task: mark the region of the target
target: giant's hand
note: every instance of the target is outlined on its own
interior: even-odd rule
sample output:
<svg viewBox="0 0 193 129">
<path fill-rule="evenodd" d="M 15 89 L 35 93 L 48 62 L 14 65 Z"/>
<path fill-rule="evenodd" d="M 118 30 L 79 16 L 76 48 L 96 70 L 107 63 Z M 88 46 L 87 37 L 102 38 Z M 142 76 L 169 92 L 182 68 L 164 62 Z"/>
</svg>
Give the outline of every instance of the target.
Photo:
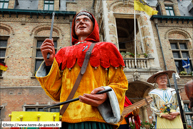
<svg viewBox="0 0 193 129">
<path fill-rule="evenodd" d="M 104 88 L 100 87 L 96 88 L 90 93 L 92 94 L 84 94 L 83 96 L 79 96 L 79 100 L 84 103 L 88 104 L 92 106 L 97 107 L 104 102 L 107 98 L 107 94 L 106 93 L 100 94 L 95 94 L 98 92 L 104 90 Z"/>
<path fill-rule="evenodd" d="M 163 114 L 161 117 L 165 118 L 169 120 L 172 120 L 176 118 L 177 117 L 169 114 Z"/>
<path fill-rule="evenodd" d="M 171 112 L 170 115 L 175 118 L 179 115 L 181 114 L 178 112 Z"/>
<path fill-rule="evenodd" d="M 135 116 L 137 116 L 139 113 L 139 107 L 137 107 L 133 110 L 132 114 Z"/>
<path fill-rule="evenodd" d="M 44 59 L 46 66 L 51 66 L 53 62 L 55 55 L 55 51 L 54 46 L 53 39 L 45 39 L 40 48 L 41 50 L 42 55 Z M 50 56 L 48 60 L 47 58 L 47 54 L 50 53 Z"/>
</svg>

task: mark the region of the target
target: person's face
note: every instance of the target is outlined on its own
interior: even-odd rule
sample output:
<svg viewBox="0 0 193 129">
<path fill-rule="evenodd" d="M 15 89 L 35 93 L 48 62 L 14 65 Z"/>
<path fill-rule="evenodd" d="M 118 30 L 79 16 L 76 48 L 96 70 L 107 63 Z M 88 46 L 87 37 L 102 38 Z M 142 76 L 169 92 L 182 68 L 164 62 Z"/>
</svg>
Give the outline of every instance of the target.
<svg viewBox="0 0 193 129">
<path fill-rule="evenodd" d="M 160 85 L 161 87 L 165 87 L 166 86 L 167 88 L 167 75 L 165 74 L 163 75 L 161 75 L 157 77 L 156 82 L 158 84 L 158 88 Z"/>
<path fill-rule="evenodd" d="M 85 15 L 80 15 L 82 16 L 78 16 L 75 21 L 75 33 L 77 37 L 82 36 L 86 37 L 90 35 L 93 30 L 93 23 L 89 17 Z"/>
</svg>

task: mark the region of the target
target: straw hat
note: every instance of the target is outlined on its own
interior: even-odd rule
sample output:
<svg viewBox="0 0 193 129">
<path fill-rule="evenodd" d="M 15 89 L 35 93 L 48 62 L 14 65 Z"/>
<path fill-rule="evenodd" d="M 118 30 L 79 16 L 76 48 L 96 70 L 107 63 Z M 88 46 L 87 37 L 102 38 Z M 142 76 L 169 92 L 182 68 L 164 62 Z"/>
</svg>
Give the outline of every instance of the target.
<svg viewBox="0 0 193 129">
<path fill-rule="evenodd" d="M 163 74 L 167 74 L 170 80 L 171 76 L 172 78 L 172 73 L 174 73 L 176 72 L 172 70 L 168 70 L 166 71 L 160 71 L 153 75 L 148 78 L 147 82 L 151 83 L 155 83 L 157 77 Z"/>
</svg>

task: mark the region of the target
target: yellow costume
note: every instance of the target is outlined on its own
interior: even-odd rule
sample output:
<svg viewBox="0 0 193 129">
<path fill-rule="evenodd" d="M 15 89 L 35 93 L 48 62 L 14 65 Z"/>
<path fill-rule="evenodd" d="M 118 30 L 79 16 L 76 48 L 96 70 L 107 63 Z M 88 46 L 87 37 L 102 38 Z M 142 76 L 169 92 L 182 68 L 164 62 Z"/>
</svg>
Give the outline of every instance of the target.
<svg viewBox="0 0 193 129">
<path fill-rule="evenodd" d="M 45 67 L 45 63 L 42 63 L 36 74 L 36 77 L 45 91 L 47 95 L 53 99 L 53 100 L 63 102 L 67 99 L 73 87 L 82 66 L 86 52 L 90 46 L 94 41 L 95 45 L 92 51 L 86 71 L 83 76 L 76 92 L 73 98 L 76 98 L 85 93 L 91 93 L 94 89 L 102 86 L 105 88 L 110 88 L 114 90 L 107 93 L 108 97 L 106 101 L 102 104 L 97 107 L 92 106 L 78 101 L 70 103 L 68 107 L 64 113 L 62 117 L 62 121 L 68 123 L 93 122 L 99 122 L 111 124 L 116 125 L 119 120 L 123 110 L 124 106 L 125 97 L 125 93 L 128 87 L 128 82 L 126 77 L 123 71 L 124 62 L 122 57 L 120 53 L 116 47 L 113 43 L 105 42 L 99 42 L 99 32 L 98 25 L 96 19 L 94 19 L 94 28 L 91 34 L 83 41 L 79 42 L 74 32 L 74 19 L 72 25 L 72 46 L 65 47 L 59 50 L 55 56 L 54 60 L 49 73 L 46 72 Z M 108 114 L 109 113 L 113 114 L 114 116 L 110 118 Z M 112 108 L 110 112 L 106 109 Z"/>
</svg>

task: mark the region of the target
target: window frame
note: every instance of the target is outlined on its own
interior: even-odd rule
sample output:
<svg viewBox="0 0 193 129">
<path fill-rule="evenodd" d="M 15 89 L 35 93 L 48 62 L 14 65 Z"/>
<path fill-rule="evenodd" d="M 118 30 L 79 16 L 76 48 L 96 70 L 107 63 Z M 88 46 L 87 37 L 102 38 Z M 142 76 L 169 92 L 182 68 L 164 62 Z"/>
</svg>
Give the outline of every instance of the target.
<svg viewBox="0 0 193 129">
<path fill-rule="evenodd" d="M 185 114 L 185 118 L 188 125 L 187 118 L 186 118 L 186 115 L 190 115 L 191 117 L 192 124 L 190 125 L 192 127 L 193 126 L 193 108 L 190 109 L 190 111 L 186 112 L 185 109 L 186 108 L 185 104 L 187 104 L 187 106 L 189 106 L 189 103 L 190 101 L 189 100 L 183 100 L 183 103 L 184 103 L 184 114 Z M 189 108 L 188 109 L 189 109 Z"/>
<path fill-rule="evenodd" d="M 50 10 L 50 5 L 53 5 L 53 9 L 50 11 L 54 11 L 54 0 L 44 0 L 44 10 Z M 45 5 L 48 5 L 48 9 L 45 9 Z M 50 1 L 53 1 L 53 3 L 50 3 Z M 47 4 L 46 1 L 49 1 Z"/>
<path fill-rule="evenodd" d="M 0 61 L 1 60 L 3 59 L 5 64 L 6 62 L 6 54 L 8 46 L 9 38 L 9 36 L 0 36 L 0 40 L 6 40 L 7 42 L 6 47 L 1 47 L 0 45 L 0 50 L 5 49 L 5 56 L 4 57 L 0 57 Z M 4 71 L 0 70 L 0 77 L 2 77 Z"/>
<path fill-rule="evenodd" d="M 23 107 L 23 111 L 29 112 L 25 110 L 27 110 L 27 109 L 31 108 L 35 108 L 35 111 L 40 111 L 37 109 L 41 109 L 45 107 L 49 106 L 51 105 L 24 105 Z M 56 107 L 48 108 L 46 112 L 51 112 L 51 109 L 57 109 L 55 108 L 59 109 L 60 112 L 60 106 L 54 106 Z"/>
<path fill-rule="evenodd" d="M 165 7 L 166 15 L 169 16 L 175 16 L 174 8 L 173 5 L 165 5 Z M 173 15 L 171 15 L 171 10 L 173 13 Z M 172 7 L 172 9 L 169 9 L 169 7 Z M 167 13 L 168 10 L 169 14 L 169 15 Z"/>
<path fill-rule="evenodd" d="M 178 48 L 179 49 L 172 49 L 171 47 L 172 54 L 174 61 L 175 64 L 175 61 L 182 61 L 182 59 L 186 61 L 187 61 L 187 58 L 184 58 L 182 52 L 188 52 L 189 60 L 191 65 L 192 64 L 193 66 L 192 61 L 191 57 L 192 59 L 190 51 L 192 50 L 188 48 L 188 44 L 189 40 L 179 40 L 169 39 L 170 44 L 170 48 L 172 43 L 176 43 Z M 179 52 L 180 58 L 174 58 L 173 53 L 174 52 Z M 186 44 L 187 49 L 182 49 L 180 48 L 180 44 Z M 184 67 L 182 71 L 186 71 Z M 176 69 L 178 72 L 177 66 Z M 180 70 L 179 72 L 181 72 Z"/>
<path fill-rule="evenodd" d="M 2 105 L 0 105 L 0 121 L 2 121 L 1 117 L 2 119 L 1 115 L 2 117 L 2 115 L 1 111 L 2 113 L 2 109 L 6 108 Z M 0 125 L 1 127 L 1 122 Z"/>
<path fill-rule="evenodd" d="M 5 1 L 7 0 L 0 0 L 0 3 L 3 3 L 2 8 L 0 6 L 0 9 L 9 9 L 8 8 L 9 5 L 9 0 Z M 4 7 L 5 3 L 7 3 L 7 5 L 8 3 L 7 8 Z"/>
<path fill-rule="evenodd" d="M 43 41 L 47 38 L 50 38 L 46 36 L 35 36 L 34 39 L 35 39 L 34 44 L 34 50 L 33 54 L 34 60 L 34 66 L 31 67 L 33 67 L 32 71 L 33 69 L 32 74 L 33 72 L 32 78 L 34 78 L 36 71 L 36 60 L 44 60 L 43 57 L 36 57 L 37 51 L 38 50 L 40 50 L 40 47 L 37 47 L 37 42 L 41 40 L 42 41 Z M 55 48 L 55 52 L 57 52 L 59 49 L 58 45 L 58 41 L 59 37 L 52 37 L 54 42 L 55 40 L 57 45 Z"/>
</svg>

